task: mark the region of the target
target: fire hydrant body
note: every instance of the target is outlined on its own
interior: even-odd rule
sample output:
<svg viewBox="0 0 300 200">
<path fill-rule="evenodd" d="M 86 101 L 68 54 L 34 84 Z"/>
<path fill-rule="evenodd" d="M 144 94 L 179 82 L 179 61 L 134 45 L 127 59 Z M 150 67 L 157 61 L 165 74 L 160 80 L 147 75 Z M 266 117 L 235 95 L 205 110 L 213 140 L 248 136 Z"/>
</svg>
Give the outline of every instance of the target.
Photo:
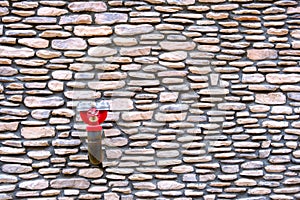
<svg viewBox="0 0 300 200">
<path fill-rule="evenodd" d="M 87 124 L 86 128 L 87 134 L 89 159 L 92 164 L 97 165 L 101 164 L 103 161 L 102 140 L 102 132 L 103 132 L 101 124 L 106 119 L 109 108 L 109 104 L 107 102 L 93 103 L 92 103 L 83 102 L 78 104 L 78 108 L 77 108 L 80 113 L 80 116 L 84 123 Z"/>
</svg>

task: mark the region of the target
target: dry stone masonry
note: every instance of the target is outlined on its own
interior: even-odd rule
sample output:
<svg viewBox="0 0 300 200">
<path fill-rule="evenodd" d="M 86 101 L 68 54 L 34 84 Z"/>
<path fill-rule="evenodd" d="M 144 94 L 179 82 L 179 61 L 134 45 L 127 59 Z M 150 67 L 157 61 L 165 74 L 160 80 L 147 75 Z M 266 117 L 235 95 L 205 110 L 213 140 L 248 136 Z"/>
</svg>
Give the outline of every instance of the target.
<svg viewBox="0 0 300 200">
<path fill-rule="evenodd" d="M 0 199 L 79 200 L 101 199 L 108 200 L 164 199 L 185 200 L 203 199 L 208 200 L 226 199 L 241 200 L 287 200 L 300 199 L 300 149 L 298 144 L 300 133 L 300 67 L 300 2 L 296 0 L 145 0 L 141 1 L 123 0 L 83 1 L 45 0 L 1 0 L 0 8 Z M 85 100 L 94 101 L 106 99 L 112 108 L 104 125 L 105 160 L 103 169 L 90 164 L 87 151 L 85 126 L 81 121 L 76 110 L 77 103 Z"/>
</svg>

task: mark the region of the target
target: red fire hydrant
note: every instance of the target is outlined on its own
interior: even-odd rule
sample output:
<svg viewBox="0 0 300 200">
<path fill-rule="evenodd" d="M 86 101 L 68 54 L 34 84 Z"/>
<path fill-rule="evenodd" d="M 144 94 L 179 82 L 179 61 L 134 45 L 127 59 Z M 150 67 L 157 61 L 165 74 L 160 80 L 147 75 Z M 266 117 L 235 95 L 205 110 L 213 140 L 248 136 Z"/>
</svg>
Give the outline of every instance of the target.
<svg viewBox="0 0 300 200">
<path fill-rule="evenodd" d="M 110 108 L 108 103 L 104 101 L 96 103 L 95 102 L 89 103 L 91 102 L 82 102 L 78 104 L 77 110 L 80 112 L 80 116 L 84 123 L 87 124 L 86 129 L 87 132 L 88 148 L 89 159 L 92 164 L 97 165 L 101 165 L 103 161 L 102 140 L 102 132 L 103 134 L 101 123 L 106 119 L 109 108 Z"/>
</svg>

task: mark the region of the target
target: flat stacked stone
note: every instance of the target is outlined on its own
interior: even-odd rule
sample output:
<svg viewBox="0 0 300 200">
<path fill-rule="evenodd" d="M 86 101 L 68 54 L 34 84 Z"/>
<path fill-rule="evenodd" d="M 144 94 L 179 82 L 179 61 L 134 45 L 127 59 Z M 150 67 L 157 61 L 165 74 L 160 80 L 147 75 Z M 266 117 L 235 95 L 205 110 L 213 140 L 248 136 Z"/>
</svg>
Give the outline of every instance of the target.
<svg viewBox="0 0 300 200">
<path fill-rule="evenodd" d="M 298 165 L 300 155 L 297 142 L 300 134 L 299 110 L 300 92 L 299 82 L 300 36 L 299 25 L 300 3 L 294 0 L 263 1 L 245 0 L 156 0 L 134 1 L 39 1 L 0 2 L 0 118 L 0 160 L 1 164 L 0 187 L 0 199 L 102 199 L 106 200 L 161 199 L 300 199 Z M 85 126 L 80 120 L 76 107 L 79 101 L 93 101 L 106 98 L 111 108 L 104 126 L 105 163 L 104 169 L 92 165 L 88 158 Z"/>
</svg>

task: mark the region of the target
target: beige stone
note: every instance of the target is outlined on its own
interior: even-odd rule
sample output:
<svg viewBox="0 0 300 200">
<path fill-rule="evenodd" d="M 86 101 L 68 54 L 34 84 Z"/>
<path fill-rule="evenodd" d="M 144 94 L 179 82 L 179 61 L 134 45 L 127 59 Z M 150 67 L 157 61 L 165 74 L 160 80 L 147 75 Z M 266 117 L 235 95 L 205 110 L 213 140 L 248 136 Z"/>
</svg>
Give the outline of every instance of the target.
<svg viewBox="0 0 300 200">
<path fill-rule="evenodd" d="M 161 54 L 159 57 L 160 59 L 168 61 L 181 61 L 186 59 L 187 57 L 187 52 L 183 51 L 172 51 L 174 52 L 169 52 Z"/>
<path fill-rule="evenodd" d="M 85 189 L 89 188 L 90 184 L 88 180 L 81 178 L 70 178 L 66 179 L 58 178 L 60 179 L 55 179 L 51 181 L 50 182 L 50 186 L 53 188 L 59 189 L 64 188 L 84 189 Z"/>
<path fill-rule="evenodd" d="M 125 81 L 99 81 L 97 82 L 89 82 L 88 85 L 89 88 L 95 90 L 114 90 L 119 89 L 125 86 Z"/>
<path fill-rule="evenodd" d="M 112 34 L 112 28 L 108 26 L 76 26 L 74 29 L 74 34 L 77 36 L 81 36 L 79 37 L 86 36 L 90 37 L 93 36 L 104 36 Z"/>
<path fill-rule="evenodd" d="M 63 31 L 47 30 L 45 31 L 44 31 L 38 36 L 45 38 L 65 38 L 71 36 L 71 33 L 64 31 Z M 58 43 L 57 45 L 59 45 Z"/>
<path fill-rule="evenodd" d="M 48 47 L 49 43 L 49 41 L 44 39 L 38 38 L 22 38 L 24 39 L 20 39 L 19 38 L 18 43 L 34 48 L 44 48 Z"/>
<path fill-rule="evenodd" d="M 290 33 L 293 38 L 300 39 L 300 30 L 292 30 L 291 33 Z"/>
<path fill-rule="evenodd" d="M 287 84 L 296 83 L 300 82 L 300 75 L 296 74 L 277 74 L 273 73 L 271 74 L 267 74 L 266 77 L 267 82 L 274 84 Z"/>
<path fill-rule="evenodd" d="M 263 127 L 272 128 L 286 128 L 290 125 L 289 124 L 288 122 L 282 122 L 267 120 L 269 121 L 264 121 L 262 124 Z"/>
<path fill-rule="evenodd" d="M 160 42 L 160 44 L 161 48 L 168 51 L 183 50 L 190 51 L 188 50 L 193 50 L 196 46 L 197 45 L 193 42 L 178 42 L 162 41 L 164 42 Z"/>
<path fill-rule="evenodd" d="M 0 183 L 6 183 L 4 184 L 10 183 L 14 183 L 18 182 L 18 178 L 16 176 L 12 175 L 1 174 L 0 177 Z"/>
<path fill-rule="evenodd" d="M 46 137 L 53 137 L 55 135 L 55 131 L 53 127 L 43 126 L 39 127 L 23 127 L 21 130 L 21 135 L 26 139 L 34 139 Z"/>
<path fill-rule="evenodd" d="M 128 139 L 121 137 L 114 137 L 112 138 L 105 138 L 104 140 L 104 144 L 108 146 L 109 147 L 120 147 L 124 146 L 128 144 Z"/>
<path fill-rule="evenodd" d="M 174 181 L 159 181 L 157 184 L 158 188 L 161 190 L 179 190 L 183 188 L 184 188 L 185 185 L 181 183 Z"/>
<path fill-rule="evenodd" d="M 29 48 L 24 47 L 22 48 L 18 48 L 6 46 L 0 46 L 0 55 L 1 57 L 18 58 L 26 58 L 33 57 L 34 55 L 34 50 L 33 50 Z"/>
<path fill-rule="evenodd" d="M 41 180 L 36 180 L 24 181 L 19 184 L 19 187 L 24 189 L 31 190 L 40 190 L 45 189 L 49 186 L 49 182 L 47 180 L 39 179 Z"/>
<path fill-rule="evenodd" d="M 153 111 L 139 112 L 141 111 L 129 111 L 131 112 L 126 112 L 122 113 L 122 119 L 126 121 L 133 121 L 144 120 L 148 120 L 152 119 L 153 115 Z"/>
<path fill-rule="evenodd" d="M 79 172 L 79 176 L 81 176 L 87 178 L 99 178 L 103 175 L 103 171 L 98 168 L 89 168 L 85 169 L 80 169 Z"/>
<path fill-rule="evenodd" d="M 260 94 L 256 94 L 255 98 L 255 102 L 257 103 L 269 105 L 277 105 L 284 104 L 286 101 L 286 97 L 283 93 L 277 92 L 275 93 Z"/>
<path fill-rule="evenodd" d="M 64 104 L 64 100 L 60 97 L 48 97 L 50 98 L 42 97 L 28 96 L 24 99 L 24 103 L 27 107 L 32 108 L 49 107 L 58 107 Z"/>
<path fill-rule="evenodd" d="M 37 15 L 40 16 L 60 16 L 65 14 L 69 12 L 65 9 L 62 9 L 50 7 L 42 7 L 37 10 Z"/>
<path fill-rule="evenodd" d="M 111 56 L 117 54 L 117 50 L 115 48 L 105 47 L 97 46 L 99 47 L 93 47 L 88 50 L 88 54 L 91 56 L 98 57 L 102 57 Z"/>
<path fill-rule="evenodd" d="M 20 148 L 6 147 L 0 147 L 0 155 L 11 155 L 9 154 L 14 155 L 25 154 L 25 150 L 24 148 Z"/>
<path fill-rule="evenodd" d="M 251 50 L 247 50 L 247 57 L 252 60 L 262 60 L 271 59 L 275 59 L 279 56 L 278 55 L 276 50 L 268 49 L 249 49 Z"/>
<path fill-rule="evenodd" d="M 263 74 L 259 74 L 257 73 L 255 74 L 243 74 L 242 78 L 242 82 L 245 83 L 260 83 L 264 81 L 265 79 L 264 75 Z"/>
<path fill-rule="evenodd" d="M 113 37 L 113 42 L 118 46 L 134 46 L 138 44 L 138 42 L 136 38 L 126 37 L 125 38 L 121 37 L 115 37 L 114 39 Z"/>
<path fill-rule="evenodd" d="M 19 123 L 20 122 L 0 122 L 0 132 L 12 131 L 16 131 L 18 129 Z"/>
<path fill-rule="evenodd" d="M 125 56 L 143 56 L 150 55 L 151 51 L 151 47 L 130 47 L 128 48 L 121 48 L 120 51 L 120 55 Z"/>
<path fill-rule="evenodd" d="M 64 87 L 64 83 L 60 81 L 52 80 L 53 81 L 49 81 L 48 83 L 48 87 L 51 91 L 60 92 L 58 91 L 63 91 Z"/>
<path fill-rule="evenodd" d="M 187 113 L 185 112 L 183 113 L 156 113 L 155 115 L 155 119 L 160 122 L 167 122 L 182 121 L 186 119 Z"/>
</svg>

